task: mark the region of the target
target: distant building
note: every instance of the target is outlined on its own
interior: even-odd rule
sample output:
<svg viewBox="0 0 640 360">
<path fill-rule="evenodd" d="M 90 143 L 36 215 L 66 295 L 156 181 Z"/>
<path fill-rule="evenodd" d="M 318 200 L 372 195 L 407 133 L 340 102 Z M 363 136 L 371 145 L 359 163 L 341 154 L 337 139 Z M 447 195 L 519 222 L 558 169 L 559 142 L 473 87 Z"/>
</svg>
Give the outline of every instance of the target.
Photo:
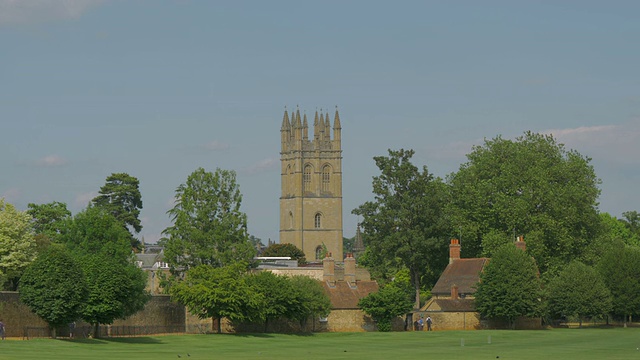
<svg viewBox="0 0 640 360">
<path fill-rule="evenodd" d="M 313 138 L 309 139 L 309 127 L 306 114 L 302 117 L 298 109 L 290 115 L 285 109 L 281 130 L 281 186 L 280 209 L 280 243 L 290 243 L 304 251 L 307 261 L 321 261 L 326 252 L 334 254 L 338 260 L 343 258 L 342 184 L 342 174 L 341 125 L 339 115 L 336 109 L 332 131 L 328 113 L 316 112 L 313 125 Z"/>
</svg>

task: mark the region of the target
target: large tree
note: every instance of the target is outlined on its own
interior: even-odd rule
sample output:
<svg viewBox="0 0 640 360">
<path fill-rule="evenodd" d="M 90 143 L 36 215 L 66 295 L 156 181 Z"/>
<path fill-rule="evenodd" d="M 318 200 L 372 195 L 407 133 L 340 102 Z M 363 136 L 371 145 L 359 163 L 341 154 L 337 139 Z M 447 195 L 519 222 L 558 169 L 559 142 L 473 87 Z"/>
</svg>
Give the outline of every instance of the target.
<svg viewBox="0 0 640 360">
<path fill-rule="evenodd" d="M 190 313 L 202 319 L 212 318 L 216 324 L 218 333 L 221 333 L 221 319 L 226 317 L 231 320 L 241 321 L 248 320 L 262 320 L 264 315 L 261 310 L 265 303 L 263 295 L 251 288 L 246 279 L 247 263 L 239 262 L 227 266 L 217 267 L 206 265 L 199 265 L 191 268 L 186 272 L 184 281 L 177 281 L 168 289 L 173 300 L 186 306 Z"/>
<path fill-rule="evenodd" d="M 268 332 L 268 326 L 270 322 L 279 318 L 284 318 L 293 319 L 295 314 L 300 311 L 300 305 L 297 300 L 295 294 L 290 278 L 280 275 L 276 275 L 269 271 L 261 271 L 254 274 L 247 275 L 246 280 L 253 291 L 261 295 L 263 299 L 263 304 L 258 308 L 261 313 L 260 317 L 264 322 L 264 331 Z"/>
<path fill-rule="evenodd" d="M 247 230 L 247 216 L 240 210 L 242 198 L 234 171 L 216 169 L 215 173 L 208 172 L 200 167 L 189 176 L 186 183 L 180 185 L 176 191 L 174 208 L 168 211 L 174 224 L 162 232 L 167 236 L 159 241 L 165 247 L 164 256 L 173 273 L 185 270 L 203 264 L 219 267 L 229 265 L 239 261 L 250 261 L 257 252 L 250 242 Z"/>
<path fill-rule="evenodd" d="M 4 290 L 16 290 L 20 276 L 29 264 L 34 260 L 36 253 L 36 244 L 31 223 L 32 217 L 25 212 L 18 211 L 12 204 L 6 203 L 4 199 L 0 197 L 0 284 Z"/>
<path fill-rule="evenodd" d="M 407 314 L 414 307 L 413 299 L 408 279 L 403 274 L 402 270 L 395 279 L 381 288 L 378 292 L 372 293 L 361 299 L 358 304 L 366 314 L 370 315 L 376 322 L 379 331 L 391 331 L 392 321 L 395 318 Z"/>
<path fill-rule="evenodd" d="M 427 171 L 425 166 L 421 170 L 410 162 L 414 154 L 414 150 L 403 150 L 395 151 L 389 150 L 389 156 L 374 157 L 375 162 L 381 173 L 373 178 L 373 188 L 374 200 L 364 203 L 351 212 L 363 217 L 362 223 L 367 239 L 367 248 L 366 253 L 367 265 L 375 272 L 392 274 L 402 267 L 409 269 L 412 285 L 414 285 L 416 306 L 419 308 L 420 286 L 423 279 L 428 283 L 434 283 L 442 270 L 446 265 L 446 246 L 449 233 L 448 226 L 444 212 L 448 199 L 446 185 Z"/>
<path fill-rule="evenodd" d="M 109 324 L 119 318 L 125 318 L 142 309 L 149 298 L 149 294 L 145 289 L 147 281 L 147 276 L 140 268 L 135 265 L 129 241 L 130 234 L 117 219 L 100 207 L 90 207 L 75 215 L 62 231 L 59 240 L 71 249 L 80 262 L 88 283 L 89 291 L 88 298 L 82 309 L 82 319 L 95 326 L 96 334 L 99 324 Z"/>
<path fill-rule="evenodd" d="M 327 317 L 330 313 L 332 304 L 320 281 L 314 279 L 307 276 L 297 275 L 290 279 L 294 293 L 294 298 L 297 305 L 295 310 L 289 314 L 292 318 L 299 321 L 303 326 L 310 317 Z"/>
<path fill-rule="evenodd" d="M 598 269 L 607 286 L 611 292 L 613 300 L 613 313 L 617 315 L 624 316 L 625 322 L 634 315 L 640 315 L 640 248 L 632 246 L 617 246 L 609 249 L 601 259 Z"/>
<path fill-rule="evenodd" d="M 481 274 L 475 297 L 476 310 L 484 317 L 504 320 L 508 321 L 511 327 L 515 327 L 515 320 L 522 316 L 529 317 L 539 315 L 541 310 L 541 285 L 535 260 L 523 251 L 509 243 L 497 250 Z"/>
<path fill-rule="evenodd" d="M 139 190 L 139 180 L 135 177 L 131 176 L 126 173 L 113 173 L 107 177 L 105 185 L 100 188 L 99 195 L 91 201 L 94 206 L 102 208 L 119 220 L 122 224 L 131 234 L 130 240 L 132 247 L 139 249 L 141 246 L 140 241 L 133 236 L 141 231 L 142 225 L 139 216 L 143 205 L 141 194 Z"/>
<path fill-rule="evenodd" d="M 583 317 L 590 316 L 607 315 L 612 308 L 611 292 L 609 291 L 600 275 L 595 269 L 575 260 L 565 267 L 555 278 L 551 280 L 546 289 L 548 293 L 548 304 L 551 315 L 558 316 L 574 317 L 578 319 L 581 327 Z"/>
<path fill-rule="evenodd" d="M 25 271 L 20 280 L 19 288 L 21 301 L 30 307 L 32 311 L 46 321 L 52 331 L 52 337 L 56 337 L 55 329 L 74 321 L 80 317 L 81 311 L 88 294 L 88 289 L 85 277 L 80 265 L 64 246 L 54 244 L 42 253 L 38 257 Z"/>
<path fill-rule="evenodd" d="M 541 269 L 558 268 L 574 259 L 579 259 L 584 248 L 596 236 L 600 222 L 597 210 L 597 201 L 600 191 L 598 187 L 600 183 L 588 158 L 572 150 L 567 150 L 551 136 L 527 132 L 513 141 L 499 137 L 486 141 L 483 145 L 474 147 L 472 152 L 467 155 L 468 161 L 460 166 L 459 172 L 449 175 L 448 181 L 452 188 L 452 200 L 450 211 L 453 220 L 462 231 L 463 251 L 465 257 L 473 257 L 482 255 L 482 239 L 491 232 L 500 232 L 511 237 L 521 235 L 527 239 L 527 251 L 535 257 Z"/>
</svg>

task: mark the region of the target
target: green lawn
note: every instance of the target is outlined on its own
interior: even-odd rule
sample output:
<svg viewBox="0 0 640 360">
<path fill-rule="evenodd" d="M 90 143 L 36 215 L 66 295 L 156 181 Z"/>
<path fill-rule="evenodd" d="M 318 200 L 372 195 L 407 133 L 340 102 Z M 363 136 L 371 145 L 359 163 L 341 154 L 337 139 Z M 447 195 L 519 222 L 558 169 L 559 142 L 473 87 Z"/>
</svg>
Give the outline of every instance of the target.
<svg viewBox="0 0 640 360">
<path fill-rule="evenodd" d="M 7 340 L 0 343 L 0 359 L 110 359 L 114 360 L 133 359 L 179 359 L 207 359 L 389 359 L 393 360 L 408 359 L 525 359 L 640 359 L 640 328 L 614 328 L 610 329 L 562 329 L 531 331 L 450 331 L 428 332 L 358 333 L 327 333 L 308 335 L 257 334 L 251 335 L 183 335 L 97 340 L 56 340 L 46 339 L 24 340 Z"/>
</svg>

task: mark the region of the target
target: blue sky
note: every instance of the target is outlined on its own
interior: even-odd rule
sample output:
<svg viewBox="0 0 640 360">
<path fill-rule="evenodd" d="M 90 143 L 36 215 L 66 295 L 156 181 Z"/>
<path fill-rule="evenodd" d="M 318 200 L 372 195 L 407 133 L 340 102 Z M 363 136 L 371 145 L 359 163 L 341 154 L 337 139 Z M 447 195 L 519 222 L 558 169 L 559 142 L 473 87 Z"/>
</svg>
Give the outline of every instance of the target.
<svg viewBox="0 0 640 360">
<path fill-rule="evenodd" d="M 515 138 L 528 130 L 552 134 L 568 148 L 590 157 L 601 181 L 600 210 L 618 216 L 627 210 L 640 210 L 640 84 L 639 67 L 640 1 L 277 1 L 101 0 L 0 0 L 0 196 L 24 211 L 29 203 L 65 202 L 74 214 L 86 207 L 112 172 L 125 172 L 138 178 L 143 199 L 142 234 L 147 242 L 155 242 L 170 223 L 166 212 L 172 205 L 174 191 L 199 166 L 213 172 L 216 167 L 237 171 L 250 233 L 264 239 L 278 240 L 280 126 L 285 105 L 312 114 L 318 109 L 339 109 L 342 123 L 345 236 L 354 236 L 357 219 L 349 212 L 371 198 L 371 178 L 378 173 L 371 157 L 386 154 L 387 149 L 415 149 L 414 163 L 441 177 L 457 170 L 473 146 L 495 137 Z"/>
</svg>

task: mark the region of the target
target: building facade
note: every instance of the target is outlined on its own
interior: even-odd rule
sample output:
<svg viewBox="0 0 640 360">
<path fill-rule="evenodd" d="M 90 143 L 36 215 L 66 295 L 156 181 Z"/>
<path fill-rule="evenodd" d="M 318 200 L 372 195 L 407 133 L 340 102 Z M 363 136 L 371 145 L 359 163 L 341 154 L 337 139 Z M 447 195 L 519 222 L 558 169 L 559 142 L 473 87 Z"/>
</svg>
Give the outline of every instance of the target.
<svg viewBox="0 0 640 360">
<path fill-rule="evenodd" d="M 281 129 L 281 185 L 280 208 L 280 243 L 290 243 L 303 250 L 308 261 L 321 261 L 327 251 L 336 259 L 343 259 L 342 183 L 342 174 L 341 125 L 337 108 L 334 116 L 333 129 L 330 122 L 329 113 L 315 112 L 312 137 L 309 136 L 309 127 L 306 113 L 302 117 L 298 108 L 290 115 L 285 108 Z"/>
</svg>

